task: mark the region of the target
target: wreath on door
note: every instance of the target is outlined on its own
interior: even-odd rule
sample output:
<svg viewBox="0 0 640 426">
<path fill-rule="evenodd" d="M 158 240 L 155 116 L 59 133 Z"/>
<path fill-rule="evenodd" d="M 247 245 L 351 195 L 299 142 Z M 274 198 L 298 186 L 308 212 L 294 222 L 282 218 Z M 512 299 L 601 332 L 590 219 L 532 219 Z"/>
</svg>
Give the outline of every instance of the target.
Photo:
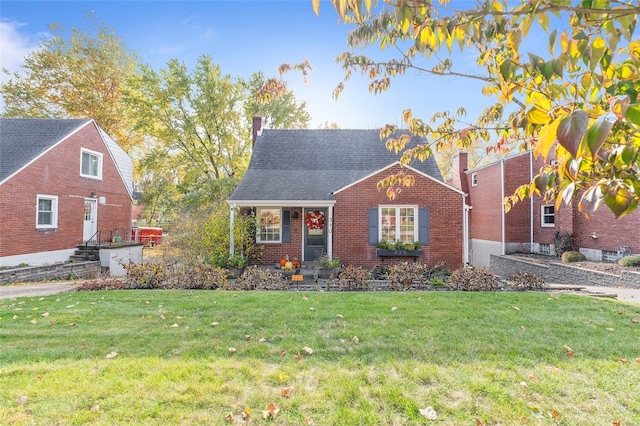
<svg viewBox="0 0 640 426">
<path fill-rule="evenodd" d="M 317 210 L 314 211 L 310 211 L 306 214 L 305 219 L 306 226 L 310 229 L 324 229 L 325 217 L 324 212 Z"/>
</svg>

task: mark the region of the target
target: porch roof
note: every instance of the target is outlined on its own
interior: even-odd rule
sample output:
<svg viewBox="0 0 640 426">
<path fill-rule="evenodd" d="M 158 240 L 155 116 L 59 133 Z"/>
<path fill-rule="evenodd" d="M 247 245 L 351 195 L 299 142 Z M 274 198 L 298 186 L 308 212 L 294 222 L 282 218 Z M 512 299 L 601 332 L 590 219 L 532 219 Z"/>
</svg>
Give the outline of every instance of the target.
<svg viewBox="0 0 640 426">
<path fill-rule="evenodd" d="M 276 202 L 280 205 L 299 206 L 315 206 L 332 205 L 335 200 L 334 192 L 398 161 L 400 156 L 387 150 L 376 129 L 356 130 L 330 129 L 306 129 L 278 130 L 266 129 L 256 139 L 250 164 L 247 172 L 228 200 L 229 204 L 244 205 L 264 205 Z M 442 176 L 432 155 L 425 162 L 413 164 L 412 167 L 442 182 Z M 410 147 L 427 141 L 423 139 L 412 137 Z"/>
</svg>

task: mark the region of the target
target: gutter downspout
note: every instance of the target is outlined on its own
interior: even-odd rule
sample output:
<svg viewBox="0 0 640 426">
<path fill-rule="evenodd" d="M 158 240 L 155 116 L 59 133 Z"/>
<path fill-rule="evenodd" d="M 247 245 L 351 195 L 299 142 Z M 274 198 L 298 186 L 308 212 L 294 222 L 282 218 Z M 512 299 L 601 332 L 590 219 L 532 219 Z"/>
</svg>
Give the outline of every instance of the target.
<svg viewBox="0 0 640 426">
<path fill-rule="evenodd" d="M 234 230 L 235 214 L 236 204 L 232 204 L 231 206 L 230 204 L 230 231 L 229 254 L 230 258 L 233 257 L 235 251 L 234 244 Z"/>
<path fill-rule="evenodd" d="M 463 266 L 469 265 L 469 247 L 468 243 L 469 239 L 469 210 L 472 208 L 466 204 L 466 198 L 468 194 L 464 194 L 462 198 L 463 206 Z"/>
<path fill-rule="evenodd" d="M 533 253 L 534 235 L 534 199 L 532 195 L 530 198 L 530 240 L 529 253 Z M 533 180 L 533 155 L 532 151 L 529 152 L 530 168 L 530 182 L 534 181 Z"/>
<path fill-rule="evenodd" d="M 500 163 L 501 169 L 501 174 L 500 172 L 501 178 L 501 255 L 505 256 L 506 248 L 506 244 L 505 237 L 506 239 L 505 230 L 505 211 L 504 200 L 505 196 L 504 181 L 504 159 L 501 159 Z"/>
<path fill-rule="evenodd" d="M 328 209 L 328 216 L 327 243 L 327 255 L 330 261 L 333 257 L 333 243 L 332 245 L 333 239 L 333 230 L 332 232 L 333 224 L 333 206 L 329 206 Z"/>
</svg>

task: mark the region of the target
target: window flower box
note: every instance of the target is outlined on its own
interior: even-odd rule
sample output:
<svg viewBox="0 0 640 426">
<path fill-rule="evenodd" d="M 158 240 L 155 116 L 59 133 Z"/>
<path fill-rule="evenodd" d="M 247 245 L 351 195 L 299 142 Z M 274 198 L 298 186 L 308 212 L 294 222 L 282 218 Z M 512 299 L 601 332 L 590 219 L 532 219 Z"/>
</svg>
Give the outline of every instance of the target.
<svg viewBox="0 0 640 426">
<path fill-rule="evenodd" d="M 382 257 L 417 257 L 423 255 L 423 250 L 420 249 L 416 250 L 406 250 L 384 249 L 376 249 L 377 256 Z"/>
</svg>

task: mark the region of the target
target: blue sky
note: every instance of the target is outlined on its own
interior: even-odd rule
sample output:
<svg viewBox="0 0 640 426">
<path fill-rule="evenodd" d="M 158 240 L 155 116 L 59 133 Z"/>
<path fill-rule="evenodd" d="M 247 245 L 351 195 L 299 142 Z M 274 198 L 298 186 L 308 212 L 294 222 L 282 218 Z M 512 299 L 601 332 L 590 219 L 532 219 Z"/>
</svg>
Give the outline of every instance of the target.
<svg viewBox="0 0 640 426">
<path fill-rule="evenodd" d="M 18 71 L 25 55 L 36 47 L 47 33 L 49 24 L 55 22 L 67 28 L 91 29 L 86 16 L 92 10 L 97 20 L 108 24 L 130 49 L 138 53 L 142 61 L 160 70 L 169 59 L 176 58 L 191 67 L 200 55 L 209 54 L 227 75 L 246 77 L 260 70 L 267 76 L 275 76 L 281 63 L 293 63 L 308 59 L 314 68 L 305 85 L 300 74 L 292 73 L 285 78 L 299 101 L 306 101 L 312 120 L 309 127 L 315 128 L 326 122 L 335 122 L 342 128 L 378 128 L 387 123 L 401 125 L 402 110 L 412 108 L 415 115 L 426 119 L 441 109 L 454 111 L 460 106 L 467 108 L 470 118 L 476 116 L 491 101 L 480 94 L 480 83 L 458 78 L 435 78 L 411 72 L 394 80 L 390 92 L 375 95 L 367 91 L 368 80 L 358 76 L 352 77 L 338 100 L 333 100 L 332 93 L 344 74 L 334 58 L 347 48 L 347 33 L 351 28 L 338 23 L 337 16 L 328 0 L 321 3 L 320 16 L 314 15 L 310 0 L 225 1 L 221 0 L 185 1 L 2 1 L 0 5 L 0 66 L 13 72 Z M 457 54 L 456 62 L 462 72 L 474 71 L 473 59 Z M 385 57 L 387 52 L 375 51 L 376 56 Z"/>
</svg>

